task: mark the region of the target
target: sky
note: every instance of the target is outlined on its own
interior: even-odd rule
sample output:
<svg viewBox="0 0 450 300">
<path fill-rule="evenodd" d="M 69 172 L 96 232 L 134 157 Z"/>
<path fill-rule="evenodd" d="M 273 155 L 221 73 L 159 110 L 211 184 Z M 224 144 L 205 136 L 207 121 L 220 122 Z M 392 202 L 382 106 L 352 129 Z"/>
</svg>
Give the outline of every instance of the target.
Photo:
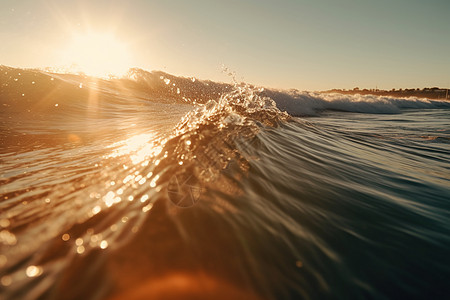
<svg viewBox="0 0 450 300">
<path fill-rule="evenodd" d="M 223 65 L 235 72 L 237 79 L 260 86 L 284 89 L 325 90 L 336 88 L 350 89 L 355 87 L 388 89 L 397 88 L 450 87 L 450 0 L 379 0 L 375 1 L 355 0 L 185 0 L 158 1 L 130 0 L 125 1 L 113 0 L 0 0 L 0 65 L 33 68 L 68 66 L 74 64 L 93 70 L 112 71 L 136 66 L 145 70 L 160 70 L 171 74 L 225 82 L 232 81 L 223 73 Z"/>
</svg>

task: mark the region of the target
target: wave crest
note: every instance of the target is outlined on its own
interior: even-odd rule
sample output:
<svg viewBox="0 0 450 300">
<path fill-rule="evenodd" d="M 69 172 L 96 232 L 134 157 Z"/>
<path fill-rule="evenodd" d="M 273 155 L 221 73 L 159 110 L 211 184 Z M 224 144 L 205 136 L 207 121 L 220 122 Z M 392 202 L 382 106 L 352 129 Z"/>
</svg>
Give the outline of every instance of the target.
<svg viewBox="0 0 450 300">
<path fill-rule="evenodd" d="M 196 105 L 205 104 L 212 100 L 216 102 L 227 101 L 236 96 L 240 97 L 241 102 L 234 100 L 239 106 L 234 105 L 235 110 L 246 110 L 251 113 L 254 106 L 261 106 L 260 101 L 267 101 L 270 97 L 276 104 L 277 108 L 294 116 L 315 116 L 324 111 L 331 110 L 362 113 L 393 114 L 399 113 L 405 109 L 429 109 L 450 108 L 450 102 L 413 97 L 407 98 L 398 98 L 386 96 L 364 95 L 348 95 L 333 93 L 323 93 L 291 91 L 284 91 L 272 89 L 259 89 L 246 84 L 238 84 L 235 79 L 233 84 L 221 83 L 176 76 L 159 71 L 150 72 L 137 68 L 130 69 L 126 76 L 122 78 L 101 79 L 87 76 L 82 74 L 64 74 L 48 73 L 40 70 L 18 69 L 0 66 L 1 91 L 0 96 L 1 104 L 8 109 L 16 110 L 20 107 L 26 110 L 33 104 L 40 104 L 35 109 L 42 110 L 52 109 L 57 100 L 66 99 L 63 101 L 80 103 L 86 100 L 92 92 L 100 93 L 105 101 L 115 98 L 137 99 L 170 103 L 176 102 Z"/>
<path fill-rule="evenodd" d="M 294 91 L 286 92 L 271 90 L 265 90 L 263 94 L 273 99 L 277 104 L 278 108 L 295 116 L 314 116 L 323 111 L 329 110 L 364 113 L 389 114 L 399 113 L 404 109 L 429 109 L 450 108 L 450 102 L 413 97 L 407 98 L 397 98 L 385 96 L 365 95 L 345 95 L 336 93 L 324 94 L 326 93 L 303 92 Z"/>
</svg>

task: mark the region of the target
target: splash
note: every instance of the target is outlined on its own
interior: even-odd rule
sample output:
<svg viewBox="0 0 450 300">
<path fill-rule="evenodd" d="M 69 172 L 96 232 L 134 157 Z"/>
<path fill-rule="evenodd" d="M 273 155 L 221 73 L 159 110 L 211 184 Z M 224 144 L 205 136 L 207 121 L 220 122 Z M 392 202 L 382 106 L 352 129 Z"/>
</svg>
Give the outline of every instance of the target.
<svg viewBox="0 0 450 300">
<path fill-rule="evenodd" d="M 386 285 L 403 295 L 418 289 L 425 295 L 448 285 L 433 274 L 448 274 L 448 268 L 437 262 L 444 261 L 448 251 L 440 246 L 448 235 L 446 219 L 448 191 L 448 104 L 424 99 L 331 95 L 259 89 L 233 79 L 231 85 L 134 69 L 124 78 L 100 79 L 77 74 L 61 74 L 1 67 L 0 189 L 0 290 L 6 299 L 66 297 L 74 299 L 97 299 L 156 280 L 165 274 L 169 277 L 182 269 L 194 273 L 199 270 L 242 289 L 248 288 L 267 298 L 326 298 L 331 295 L 385 298 Z M 416 280 L 399 267 L 398 263 L 418 269 Z M 397 113 L 382 115 L 344 114 L 335 110 L 369 113 Z M 318 118 L 295 118 L 291 115 L 314 115 Z M 420 257 L 409 250 L 420 249 Z M 362 249 L 355 260 L 354 249 Z M 379 279 L 386 267 L 391 271 Z M 393 247 L 379 244 L 388 240 Z"/>
</svg>

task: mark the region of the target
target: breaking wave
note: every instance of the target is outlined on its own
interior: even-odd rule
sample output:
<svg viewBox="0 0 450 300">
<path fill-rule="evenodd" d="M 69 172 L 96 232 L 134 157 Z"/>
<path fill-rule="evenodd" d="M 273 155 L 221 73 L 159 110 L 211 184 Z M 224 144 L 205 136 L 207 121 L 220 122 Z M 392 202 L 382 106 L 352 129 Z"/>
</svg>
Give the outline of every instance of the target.
<svg viewBox="0 0 450 300">
<path fill-rule="evenodd" d="M 226 297 L 264 299 L 444 298 L 447 294 L 449 229 L 449 174 L 450 156 L 449 103 L 425 99 L 343 95 L 261 89 L 242 83 L 227 84 L 173 76 L 165 73 L 132 69 L 125 78 L 100 79 L 77 74 L 60 74 L 0 67 L 0 185 L 0 289 L 5 299 L 97 299 L 126 298 L 138 291 L 153 295 L 170 290 L 183 297 L 207 284 Z M 174 283 L 190 282 L 191 290 Z"/>
</svg>

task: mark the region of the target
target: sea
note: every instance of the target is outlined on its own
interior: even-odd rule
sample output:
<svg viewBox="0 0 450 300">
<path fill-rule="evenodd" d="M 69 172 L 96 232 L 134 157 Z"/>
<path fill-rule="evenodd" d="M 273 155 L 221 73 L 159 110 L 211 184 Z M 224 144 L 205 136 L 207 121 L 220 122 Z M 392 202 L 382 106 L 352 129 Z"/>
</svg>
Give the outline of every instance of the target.
<svg viewBox="0 0 450 300">
<path fill-rule="evenodd" d="M 258 87 L 230 78 L 230 83 L 221 83 L 133 68 L 124 77 L 97 78 L 84 75 L 0 66 L 0 299 L 360 299 L 449 299 L 450 289 L 450 102 L 420 98 L 396 98 L 384 96 L 329 94 Z"/>
</svg>

